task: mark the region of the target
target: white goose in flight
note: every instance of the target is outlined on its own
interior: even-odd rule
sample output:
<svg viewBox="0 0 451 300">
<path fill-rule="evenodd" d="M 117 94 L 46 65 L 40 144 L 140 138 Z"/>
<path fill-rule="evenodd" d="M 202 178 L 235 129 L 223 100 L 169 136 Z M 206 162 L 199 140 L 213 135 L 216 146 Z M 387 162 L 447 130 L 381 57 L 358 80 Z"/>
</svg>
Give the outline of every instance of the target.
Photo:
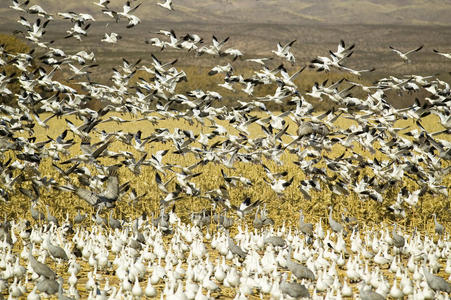
<svg viewBox="0 0 451 300">
<path fill-rule="evenodd" d="M 296 60 L 296 59 L 292 52 L 290 51 L 291 47 L 296 41 L 297 40 L 294 40 L 283 46 L 280 43 L 280 41 L 277 45 L 277 50 L 272 50 L 272 51 L 275 55 L 285 59 L 291 63 L 293 66 Z"/>
<path fill-rule="evenodd" d="M 238 57 L 242 57 L 243 55 L 243 54 L 239 49 L 229 48 L 225 50 L 224 53 L 229 55 L 233 57 L 233 61 L 235 61 Z"/>
<path fill-rule="evenodd" d="M 212 44 L 215 49 L 216 49 L 219 53 L 221 49 L 224 45 L 229 39 L 229 37 L 226 37 L 223 41 L 219 42 L 217 38 L 213 34 L 212 40 Z"/>
<path fill-rule="evenodd" d="M 451 53 L 449 53 L 439 52 L 438 50 L 434 49 L 433 48 L 433 52 L 438 54 L 439 55 L 443 56 L 449 59 L 451 59 Z"/>
<path fill-rule="evenodd" d="M 172 0 L 167 0 L 163 3 L 157 3 L 157 5 L 158 5 L 169 10 L 173 11 L 174 9 L 173 10 Z"/>
<path fill-rule="evenodd" d="M 182 41 L 183 40 L 180 44 L 181 47 L 188 50 L 189 51 L 198 49 L 197 43 L 198 44 L 202 44 L 204 39 L 197 34 L 193 34 L 189 33 L 182 37 Z"/>
<path fill-rule="evenodd" d="M 134 7 L 132 9 L 130 1 L 127 1 L 126 4 L 124 4 L 122 12 L 118 12 L 117 14 L 118 16 L 122 16 L 128 19 L 129 22 L 127 26 L 125 27 L 129 28 L 133 27 L 140 23 L 142 21 L 137 17 L 138 16 L 131 14 L 141 6 L 142 2 L 138 4 Z"/>
<path fill-rule="evenodd" d="M 54 19 L 53 18 L 52 15 L 51 15 L 44 10 L 41 6 L 37 5 L 34 5 L 29 8 L 28 8 L 27 12 L 30 14 L 37 14 L 37 15 L 47 19 L 50 20 Z"/>
<path fill-rule="evenodd" d="M 38 18 L 33 24 L 27 31 L 27 35 L 24 37 L 27 39 L 34 42 L 39 42 L 45 33 L 45 29 L 48 24 L 50 20 L 48 20 L 43 23 L 42 24 L 41 19 Z"/>
<path fill-rule="evenodd" d="M 107 7 L 110 2 L 109 0 L 98 0 L 98 2 L 94 2 L 92 3 L 103 8 L 107 9 Z"/>
<path fill-rule="evenodd" d="M 71 21 L 72 22 L 79 22 L 83 23 L 87 21 L 95 21 L 95 20 L 92 15 L 85 13 L 65 12 L 59 12 L 56 14 L 64 19 L 67 19 Z"/>
<path fill-rule="evenodd" d="M 367 69 L 357 70 L 342 66 L 341 65 L 341 69 L 346 71 L 352 74 L 357 76 L 361 76 L 363 74 L 361 73 L 372 72 L 376 70 L 375 68 Z"/>
<path fill-rule="evenodd" d="M 88 30 L 91 24 L 89 22 L 86 26 L 82 27 L 83 23 L 84 22 L 78 21 L 76 21 L 73 26 L 72 28 L 67 31 L 66 31 L 68 35 L 64 37 L 67 38 L 73 37 L 77 39 L 77 40 L 81 40 L 81 36 L 87 36 L 87 28 Z"/>
<path fill-rule="evenodd" d="M 28 0 L 27 0 L 22 3 L 21 3 L 17 0 L 13 0 L 11 6 L 8 6 L 11 8 L 18 11 L 25 12 L 25 9 L 23 7 L 28 5 L 30 1 Z"/>
<path fill-rule="evenodd" d="M 410 60 L 407 55 L 409 55 L 411 53 L 420 51 L 423 47 L 423 45 L 421 45 L 421 46 L 415 49 L 407 51 L 408 52 L 401 52 L 401 51 L 396 49 L 391 46 L 389 46 L 390 49 L 401 57 L 401 60 L 402 58 L 404 62 L 410 62 Z"/>
<path fill-rule="evenodd" d="M 346 47 L 344 40 L 340 40 L 340 42 L 337 48 L 337 50 L 336 52 L 332 52 L 330 49 L 329 51 L 331 55 L 338 58 L 338 59 L 342 59 L 348 56 L 351 50 L 353 50 L 355 46 L 355 44 L 350 45 L 352 46 Z"/>
<path fill-rule="evenodd" d="M 246 61 L 252 62 L 260 64 L 264 66 L 266 65 L 265 62 L 273 59 L 272 57 L 270 58 L 256 58 L 246 59 Z"/>
<path fill-rule="evenodd" d="M 296 41 L 297 40 L 294 40 L 290 42 L 283 46 L 280 43 L 280 41 L 277 45 L 277 50 L 272 50 L 273 53 L 278 56 L 284 58 L 286 57 L 288 52 L 289 52 L 291 47 Z"/>
<path fill-rule="evenodd" d="M 123 5 L 123 10 L 122 12 L 118 12 L 118 15 L 125 16 L 123 17 L 129 18 L 130 14 L 134 12 L 135 10 L 139 8 L 139 6 L 143 3 L 140 3 L 134 7 L 132 8 L 131 9 L 131 5 L 130 1 L 127 1 L 126 4 Z"/>
<path fill-rule="evenodd" d="M 109 36 L 106 32 L 105 35 L 105 37 L 100 41 L 108 43 L 113 44 L 117 43 L 121 38 L 121 36 L 114 32 L 112 32 Z"/>
</svg>

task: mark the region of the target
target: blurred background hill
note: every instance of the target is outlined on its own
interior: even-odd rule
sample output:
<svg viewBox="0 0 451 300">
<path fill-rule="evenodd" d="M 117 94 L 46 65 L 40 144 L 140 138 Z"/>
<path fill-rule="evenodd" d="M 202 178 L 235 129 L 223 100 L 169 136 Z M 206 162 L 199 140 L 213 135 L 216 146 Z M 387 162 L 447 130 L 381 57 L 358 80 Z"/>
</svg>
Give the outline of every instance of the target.
<svg viewBox="0 0 451 300">
<path fill-rule="evenodd" d="M 451 0 L 351 0 L 252 0 L 174 0 L 175 12 L 171 13 L 155 5 L 157 0 L 143 0 L 135 3 L 144 2 L 136 14 L 142 19 L 148 21 L 159 21 L 178 22 L 193 21 L 207 23 L 252 23 L 275 24 L 309 24 L 313 23 L 330 24 L 388 24 L 411 25 L 451 25 Z M 73 11 L 90 13 L 94 15 L 101 15 L 99 7 L 93 4 L 93 0 L 64 1 L 58 0 L 32 0 L 30 4 L 38 4 L 52 11 Z M 14 16 L 7 7 L 11 4 L 9 0 L 1 0 L 0 5 L 1 25 L 14 21 Z M 111 0 L 110 8 L 121 9 L 124 1 Z"/>
</svg>

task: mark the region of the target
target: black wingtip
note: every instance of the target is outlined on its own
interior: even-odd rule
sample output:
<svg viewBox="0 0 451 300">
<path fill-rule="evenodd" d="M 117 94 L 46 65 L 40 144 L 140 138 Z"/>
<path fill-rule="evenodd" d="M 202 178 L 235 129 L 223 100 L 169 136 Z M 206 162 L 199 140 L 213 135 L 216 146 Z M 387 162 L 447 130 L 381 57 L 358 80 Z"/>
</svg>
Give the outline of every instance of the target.
<svg viewBox="0 0 451 300">
<path fill-rule="evenodd" d="M 162 182 L 161 177 L 157 171 L 155 177 L 157 183 L 160 184 Z"/>
</svg>

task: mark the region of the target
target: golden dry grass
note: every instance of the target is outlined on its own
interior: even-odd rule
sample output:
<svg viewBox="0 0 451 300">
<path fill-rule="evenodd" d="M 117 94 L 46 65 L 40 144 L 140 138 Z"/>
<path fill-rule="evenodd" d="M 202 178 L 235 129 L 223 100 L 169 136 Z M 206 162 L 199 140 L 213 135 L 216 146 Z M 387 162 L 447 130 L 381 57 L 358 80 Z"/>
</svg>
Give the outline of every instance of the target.
<svg viewBox="0 0 451 300">
<path fill-rule="evenodd" d="M 329 205 L 334 204 L 338 213 L 346 207 L 351 213 L 368 226 L 384 223 L 400 222 L 411 229 L 415 227 L 431 232 L 433 224 L 431 214 L 436 211 L 442 223 L 449 229 L 451 224 L 450 214 L 439 213 L 448 209 L 450 200 L 442 196 L 425 195 L 420 201 L 417 207 L 412 209 L 405 220 L 395 220 L 386 212 L 385 207 L 394 201 L 400 187 L 387 194 L 382 204 L 369 200 L 364 202 L 351 192 L 350 196 L 337 196 L 328 191 L 327 186 L 323 186 L 321 192 L 312 192 L 312 201 L 305 200 L 297 188 L 299 181 L 306 178 L 293 162 L 297 156 L 285 152 L 282 156 L 283 166 L 279 166 L 264 158 L 262 162 L 273 170 L 287 171 L 295 177 L 294 184 L 287 189 L 283 197 L 278 197 L 263 180 L 264 172 L 260 165 L 248 164 L 237 162 L 234 170 L 227 169 L 220 165 L 211 164 L 196 167 L 195 172 L 202 172 L 202 176 L 192 179 L 203 192 L 218 188 L 223 181 L 220 171 L 223 168 L 228 175 L 240 175 L 250 178 L 253 182 L 251 189 L 243 186 L 232 187 L 229 191 L 235 204 L 240 203 L 245 195 L 255 200 L 259 199 L 266 203 L 270 216 L 276 220 L 276 224 L 280 225 L 284 222 L 291 225 L 296 223 L 299 209 L 304 209 L 307 221 L 316 221 L 325 216 Z M 123 196 L 116 209 L 116 215 L 124 215 L 130 220 L 145 211 L 149 214 L 158 210 L 159 200 L 164 196 L 156 187 L 154 169 L 144 166 L 140 175 L 136 176 L 128 169 L 124 167 L 120 169 L 120 179 L 122 183 L 129 181 L 139 194 L 147 192 L 145 200 L 130 206 L 127 195 Z M 100 124 L 97 129 L 109 132 L 120 130 L 135 133 L 138 129 L 142 130 L 144 137 L 149 135 L 157 128 L 169 128 L 172 133 L 175 128 L 190 129 L 196 134 L 205 130 L 199 125 L 192 126 L 181 120 L 163 120 L 156 126 L 144 121 L 119 124 L 113 123 Z M 76 213 L 73 207 L 82 207 L 90 212 L 91 207 L 70 193 L 50 190 L 44 191 L 41 200 L 41 205 L 49 204 L 52 212 L 61 218 L 67 213 L 72 216 Z M 147 147 L 149 155 L 159 150 L 167 149 L 171 151 L 163 158 L 163 162 L 184 166 L 194 164 L 197 160 L 192 154 L 180 155 L 172 154 L 173 148 L 171 144 L 152 143 Z M 11 202 L 0 203 L 0 209 L 10 217 L 25 215 L 29 218 L 29 201 L 23 195 L 13 195 Z M 176 203 L 176 209 L 186 221 L 189 213 L 194 207 L 198 209 L 211 206 L 207 200 L 199 198 L 186 198 Z M 35 131 L 38 142 L 44 140 L 49 136 L 54 138 L 60 134 L 65 125 L 64 119 L 54 119 L 49 121 L 49 129 Z M 46 159 L 41 164 L 40 173 L 54 178 L 61 184 L 66 184 L 52 166 L 50 160 Z M 141 155 L 132 148 L 117 141 L 108 149 L 116 152 L 123 150 L 133 152 L 138 160 Z M 442 128 L 432 115 L 423 121 L 424 125 L 428 131 L 436 131 Z M 341 155 L 346 148 L 336 144 L 326 156 L 333 157 Z M 355 122 L 340 117 L 335 124 L 345 129 Z M 254 124 L 249 127 L 251 138 L 260 135 L 260 125 Z M 419 188 L 416 183 L 406 178 L 403 183 L 412 191 Z M 237 134 L 236 130 L 219 119 L 218 123 L 228 128 L 231 134 Z M 396 126 L 415 126 L 411 120 L 398 122 Z M 442 181 L 445 186 L 451 186 L 451 177 L 449 176 Z M 295 125 L 291 123 L 287 133 L 294 134 Z M 77 154 L 79 145 L 74 145 L 71 150 L 73 155 Z M 377 151 L 375 158 L 384 159 L 383 154 Z M 103 159 L 106 165 L 114 163 L 112 159 Z M 170 171 L 162 180 L 168 179 L 173 176 Z M 361 152 L 360 146 L 355 145 L 354 151 Z M 362 174 L 366 173 L 371 175 L 371 170 L 362 170 Z M 222 139 L 218 136 L 212 142 Z M 13 153 L 6 153 L 6 158 Z M 262 116 L 261 112 L 255 115 Z M 128 119 L 127 115 L 121 118 Z M 97 141 L 94 137 L 93 142 Z"/>
<path fill-rule="evenodd" d="M 243 186 L 229 189 L 233 204 L 239 204 L 245 196 L 249 196 L 254 200 L 261 200 L 266 204 L 269 214 L 275 221 L 277 229 L 283 225 L 296 226 L 299 209 L 303 209 L 307 221 L 317 223 L 321 218 L 323 224 L 327 229 L 327 207 L 333 203 L 335 211 L 340 213 L 346 207 L 351 214 L 357 217 L 364 231 L 369 230 L 377 231 L 391 226 L 393 222 L 399 223 L 405 232 L 411 232 L 415 227 L 423 234 L 433 234 L 433 223 L 430 215 L 434 212 L 438 213 L 441 221 L 449 231 L 451 227 L 450 215 L 442 212 L 449 210 L 449 200 L 442 196 L 424 195 L 418 208 L 409 211 L 406 220 L 394 220 L 385 210 L 385 206 L 395 199 L 397 191 L 388 194 L 382 204 L 369 200 L 362 202 L 356 195 L 342 196 L 333 195 L 324 185 L 322 192 L 313 192 L 311 201 L 305 200 L 297 188 L 297 183 L 305 177 L 292 162 L 296 157 L 292 154 L 285 153 L 282 157 L 283 166 L 278 166 L 274 162 L 264 159 L 263 163 L 273 170 L 287 171 L 295 177 L 295 183 L 288 188 L 283 197 L 278 197 L 262 179 L 265 175 L 260 165 L 236 163 L 234 170 L 225 169 L 226 174 L 249 177 L 253 182 L 251 189 Z M 139 203 L 130 203 L 128 195 L 123 196 L 115 209 L 114 216 L 131 220 L 146 212 L 149 216 L 153 212 L 157 213 L 159 209 L 159 201 L 164 195 L 156 188 L 155 171 L 148 167 L 143 167 L 142 172 L 139 176 L 134 175 L 131 171 L 124 167 L 120 171 L 120 183 L 128 181 L 138 194 L 147 192 L 147 196 Z M 49 190 L 42 193 L 39 208 L 44 211 L 44 206 L 48 205 L 52 214 L 63 220 L 68 213 L 70 220 L 76 213 L 76 209 L 80 208 L 89 213 L 94 213 L 91 207 L 71 193 Z M 117 115 L 132 122 L 122 124 L 108 123 L 99 125 L 97 129 L 109 132 L 120 130 L 135 133 L 138 129 L 142 130 L 144 137 L 151 134 L 157 128 L 169 128 L 171 132 L 176 128 L 190 129 L 196 134 L 207 129 L 199 125 L 190 125 L 184 120 L 162 120 L 156 126 L 144 121 L 136 122 L 130 116 Z M 202 172 L 202 176 L 192 179 L 203 192 L 217 188 L 223 181 L 220 171 L 224 166 L 210 164 L 198 167 L 195 171 Z M 9 202 L 0 203 L 0 210 L 9 218 L 25 218 L 32 221 L 29 211 L 31 201 L 20 194 L 15 194 Z M 206 199 L 187 197 L 176 203 L 176 211 L 183 221 L 189 222 L 189 212 L 211 207 Z M 35 132 L 38 141 L 58 136 L 66 125 L 64 119 L 51 119 L 47 130 L 40 129 Z M 164 162 L 185 166 L 195 163 L 197 159 L 191 154 L 183 156 L 169 153 L 164 158 Z M 79 276 L 78 288 L 82 298 L 88 297 L 88 293 L 84 286 L 87 280 L 87 272 L 92 270 L 86 261 L 81 261 L 82 270 Z M 51 166 L 51 161 L 47 159 L 42 162 L 40 170 L 42 174 L 53 177 L 61 184 L 66 183 Z M 100 276 L 97 281 L 103 286 L 107 278 L 112 286 L 121 284 L 113 274 L 99 271 Z M 436 131 L 442 129 L 435 118 L 430 116 L 423 120 L 424 125 L 428 131 Z M 129 151 L 140 157 L 133 148 L 116 141 L 109 147 L 111 151 Z M 148 153 L 152 154 L 159 150 L 165 149 L 174 150 L 171 144 L 152 143 L 147 147 Z M 224 299 L 233 299 L 236 290 L 230 288 L 224 288 L 218 296 Z M 355 123 L 349 119 L 339 118 L 335 124 L 342 128 L 347 128 Z M 338 156 L 345 150 L 341 145 L 335 145 L 327 156 L 332 157 Z M 58 265 L 48 260 L 52 268 L 60 274 L 66 274 L 67 265 Z M 250 137 L 256 137 L 261 134 L 259 125 L 254 124 L 249 127 Z M 228 128 L 231 135 L 238 132 L 224 121 L 217 120 L 218 123 Z M 411 120 L 397 122 L 396 126 L 415 126 Z M 413 190 L 418 188 L 415 182 L 407 180 L 403 183 Z M 289 133 L 294 135 L 295 125 L 289 120 Z M 442 184 L 451 186 L 451 176 L 447 176 Z M 218 254 L 209 249 L 210 258 L 213 262 Z M 72 148 L 72 155 L 79 153 L 78 144 Z M 115 163 L 110 159 L 102 159 L 105 165 Z M 252 217 L 248 217 L 246 226 L 252 227 Z M 16 243 L 15 253 L 21 251 L 20 243 Z M 82 226 L 93 226 L 93 222 L 89 220 Z M 161 292 L 164 286 L 161 282 L 156 288 Z M 167 180 L 172 176 L 169 172 L 162 180 Z M 383 271 L 389 278 L 393 275 L 387 271 Z M 102 229 L 103 234 L 108 235 L 108 229 Z M 355 152 L 362 151 L 355 144 Z M 253 113 L 262 118 L 263 113 Z M 377 159 L 384 159 L 380 152 Z M 73 118 L 69 117 L 74 122 L 80 122 Z M 339 270 L 339 274 L 343 274 L 344 270 Z M 93 143 L 98 139 L 93 136 Z M 368 173 L 372 170 L 361 170 Z M 14 154 L 6 152 L 6 156 Z M 238 229 L 234 226 L 233 233 Z M 140 284 L 145 287 L 145 281 Z M 334 217 L 340 218 L 338 213 Z M 33 288 L 30 283 L 28 289 Z"/>
</svg>

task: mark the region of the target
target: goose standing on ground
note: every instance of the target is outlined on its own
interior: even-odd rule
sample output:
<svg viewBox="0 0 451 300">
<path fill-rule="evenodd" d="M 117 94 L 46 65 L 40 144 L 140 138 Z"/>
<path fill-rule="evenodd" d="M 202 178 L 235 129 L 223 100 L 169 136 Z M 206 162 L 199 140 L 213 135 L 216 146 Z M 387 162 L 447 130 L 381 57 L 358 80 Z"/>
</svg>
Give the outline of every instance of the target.
<svg viewBox="0 0 451 300">
<path fill-rule="evenodd" d="M 273 236 L 269 236 L 264 239 L 264 244 L 271 244 L 275 247 L 285 247 L 287 244 L 284 238 L 281 237 L 276 235 L 271 235 Z"/>
<path fill-rule="evenodd" d="M 266 204 L 267 203 L 263 204 L 263 208 L 260 210 L 260 214 L 262 223 L 263 226 L 268 225 L 274 225 L 274 220 L 270 217 L 268 216 L 266 208 Z"/>
<path fill-rule="evenodd" d="M 14 234 L 13 230 L 12 232 L 11 230 L 11 226 L 10 222 L 5 219 L 6 220 L 2 223 L 0 223 L 0 240 L 3 241 L 4 241 L 10 245 L 13 245 L 14 243 L 12 239 L 11 232 Z"/>
<path fill-rule="evenodd" d="M 260 229 L 267 225 L 274 225 L 274 220 L 266 215 L 268 214 L 267 213 L 265 208 L 264 206 L 261 210 L 260 207 L 257 207 L 254 218 L 253 223 L 254 228 L 259 229 Z M 260 212 L 260 217 L 258 217 L 258 213 Z"/>
<path fill-rule="evenodd" d="M 255 229 L 261 229 L 263 227 L 263 223 L 261 217 L 258 216 L 259 211 L 259 207 L 258 206 L 255 212 L 254 220 L 253 221 L 253 225 Z"/>
</svg>

